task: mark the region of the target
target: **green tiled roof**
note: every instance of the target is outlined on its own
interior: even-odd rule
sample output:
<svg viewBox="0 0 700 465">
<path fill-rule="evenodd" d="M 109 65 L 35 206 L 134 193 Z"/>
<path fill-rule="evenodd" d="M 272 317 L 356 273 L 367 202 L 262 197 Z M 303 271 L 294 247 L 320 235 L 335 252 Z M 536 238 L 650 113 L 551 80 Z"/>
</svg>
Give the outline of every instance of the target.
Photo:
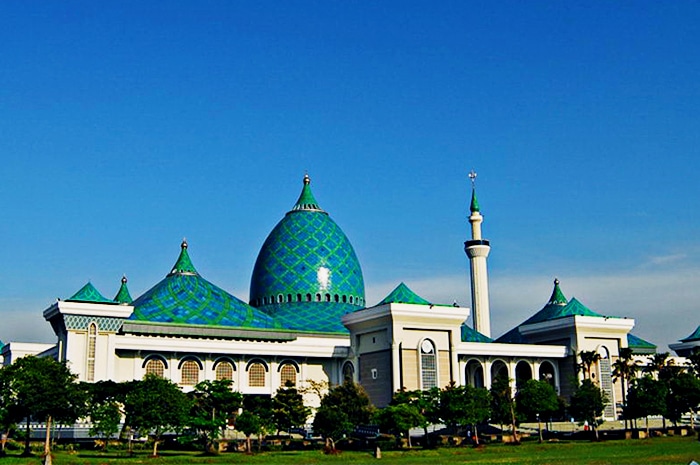
<svg viewBox="0 0 700 465">
<path fill-rule="evenodd" d="M 118 292 L 113 300 L 118 303 L 123 304 L 130 304 L 133 300 L 128 289 L 127 284 L 127 279 L 124 275 L 121 280 L 121 284 Z"/>
<path fill-rule="evenodd" d="M 489 343 L 494 341 L 492 339 L 477 331 L 472 328 L 465 323 L 461 327 L 461 342 L 476 342 Z"/>
<path fill-rule="evenodd" d="M 609 318 L 590 309 L 575 298 L 568 301 L 559 287 L 559 281 L 555 278 L 553 292 L 547 304 L 538 312 L 515 328 L 498 338 L 496 342 L 511 343 L 528 343 L 527 339 L 520 333 L 519 329 L 521 326 L 549 321 L 572 316 L 588 316 L 604 318 Z"/>
<path fill-rule="evenodd" d="M 308 332 L 337 333 L 349 333 L 341 321 L 341 316 L 357 310 L 357 306 L 346 303 L 324 302 L 301 302 L 266 305 L 257 308 L 274 317 L 275 326 L 284 329 Z"/>
<path fill-rule="evenodd" d="M 91 282 L 89 282 L 69 298 L 68 297 L 67 301 L 81 302 L 104 303 L 114 303 L 114 301 L 106 298 L 93 286 Z"/>
<path fill-rule="evenodd" d="M 559 280 L 555 278 L 554 283 L 554 288 L 551 296 L 548 302 L 548 305 L 565 305 L 569 302 L 561 290 L 559 284 Z"/>
<path fill-rule="evenodd" d="M 380 302 L 376 305 L 384 305 L 390 303 L 403 303 L 410 304 L 431 305 L 431 303 L 413 292 L 405 283 L 401 282 L 397 287 Z"/>
<path fill-rule="evenodd" d="M 332 332 L 346 332 L 340 321 L 340 317 L 349 311 L 363 308 L 365 303 L 364 284 L 361 268 L 353 247 L 341 229 L 318 204 L 311 191 L 308 174 L 304 179 L 302 191 L 295 205 L 273 229 L 265 241 L 258 255 L 251 278 L 250 295 L 250 304 L 263 310 L 289 329 L 305 331 L 314 330 Z"/>
<path fill-rule="evenodd" d="M 170 274 L 184 273 L 193 274 L 198 274 L 190 258 L 187 250 L 188 246 L 187 242 L 183 239 L 181 246 L 181 251 L 179 256 Z"/>
<path fill-rule="evenodd" d="M 680 340 L 680 342 L 690 342 L 700 340 L 700 326 L 698 326 L 692 334 L 685 338 Z"/>
<path fill-rule="evenodd" d="M 304 210 L 309 211 L 323 211 L 316 200 L 310 188 L 310 179 L 307 173 L 303 180 L 303 186 L 302 191 L 297 201 L 293 207 L 292 211 Z"/>
<path fill-rule="evenodd" d="M 187 252 L 187 244 L 183 242 L 180 255 L 171 272 L 162 280 L 132 303 L 134 310 L 130 320 L 198 325 L 213 325 L 233 327 L 264 328 L 274 328 L 272 317 L 252 307 L 201 277 L 195 270 Z"/>
<path fill-rule="evenodd" d="M 630 333 L 627 333 L 627 339 L 628 347 L 635 353 L 655 353 L 657 346 L 641 338 Z"/>
</svg>

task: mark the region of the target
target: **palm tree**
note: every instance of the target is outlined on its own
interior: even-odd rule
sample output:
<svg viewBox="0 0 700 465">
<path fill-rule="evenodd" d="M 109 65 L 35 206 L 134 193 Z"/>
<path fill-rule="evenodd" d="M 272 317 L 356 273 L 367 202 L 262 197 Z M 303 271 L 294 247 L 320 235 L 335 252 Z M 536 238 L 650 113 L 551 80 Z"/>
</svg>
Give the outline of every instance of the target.
<svg viewBox="0 0 700 465">
<path fill-rule="evenodd" d="M 616 382 L 619 378 L 622 382 L 622 393 L 623 405 L 626 406 L 626 399 L 628 382 L 636 377 L 639 362 L 633 359 L 633 351 L 629 348 L 621 348 L 620 350 L 618 359 L 612 364 L 613 372 L 613 381 Z M 627 430 L 627 420 L 625 417 L 625 430 Z"/>
<path fill-rule="evenodd" d="M 581 360 L 580 368 L 585 368 L 587 374 L 587 378 L 591 380 L 591 370 L 594 364 L 598 362 L 601 358 L 601 355 L 596 351 L 580 351 L 578 354 Z"/>
</svg>

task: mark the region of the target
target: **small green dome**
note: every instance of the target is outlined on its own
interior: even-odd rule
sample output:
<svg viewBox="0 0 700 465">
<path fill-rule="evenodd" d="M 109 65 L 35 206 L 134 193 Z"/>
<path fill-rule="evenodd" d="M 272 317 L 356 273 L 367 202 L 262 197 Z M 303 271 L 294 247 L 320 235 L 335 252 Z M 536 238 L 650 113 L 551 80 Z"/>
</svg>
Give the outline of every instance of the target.
<svg viewBox="0 0 700 465">
<path fill-rule="evenodd" d="M 204 325 L 257 328 L 270 328 L 274 326 L 270 316 L 252 307 L 201 277 L 192 264 L 187 249 L 187 243 L 183 241 L 179 258 L 169 274 L 152 288 L 133 301 L 134 311 L 130 320 L 197 325 Z"/>
<path fill-rule="evenodd" d="M 301 194 L 295 205 L 274 228 L 265 241 L 256 260 L 250 285 L 250 304 L 263 310 L 275 318 L 275 322 L 288 329 L 328 332 L 347 332 L 340 320 L 341 315 L 365 307 L 364 283 L 361 268 L 353 247 L 341 229 L 318 204 L 310 189 L 310 179 L 306 174 Z"/>
</svg>

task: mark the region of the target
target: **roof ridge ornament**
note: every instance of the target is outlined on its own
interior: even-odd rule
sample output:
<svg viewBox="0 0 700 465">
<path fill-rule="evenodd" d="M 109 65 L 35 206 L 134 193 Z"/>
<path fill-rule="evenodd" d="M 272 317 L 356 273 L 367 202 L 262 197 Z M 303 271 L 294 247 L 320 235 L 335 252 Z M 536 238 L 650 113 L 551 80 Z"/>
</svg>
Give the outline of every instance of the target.
<svg viewBox="0 0 700 465">
<path fill-rule="evenodd" d="M 472 169 L 468 174 L 468 176 L 471 182 L 472 188 L 472 194 L 470 206 L 471 213 L 480 212 L 480 207 L 476 196 L 475 185 L 475 181 L 477 177 L 477 173 Z"/>
<path fill-rule="evenodd" d="M 303 179 L 303 188 L 297 201 L 290 211 L 289 213 L 300 211 L 314 211 L 328 214 L 320 207 L 313 194 L 310 187 L 311 180 L 309 175 L 305 172 Z"/>
<path fill-rule="evenodd" d="M 188 244 L 185 237 L 181 244 L 181 251 L 179 256 L 176 262 L 168 276 L 176 274 L 187 274 L 196 275 L 198 274 L 189 256 L 188 251 Z"/>
</svg>

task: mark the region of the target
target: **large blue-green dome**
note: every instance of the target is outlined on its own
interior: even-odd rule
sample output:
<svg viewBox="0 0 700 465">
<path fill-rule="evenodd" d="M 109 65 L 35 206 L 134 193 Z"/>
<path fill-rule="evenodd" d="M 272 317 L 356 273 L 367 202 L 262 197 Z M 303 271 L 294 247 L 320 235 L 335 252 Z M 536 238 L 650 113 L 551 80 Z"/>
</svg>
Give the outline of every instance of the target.
<svg viewBox="0 0 700 465">
<path fill-rule="evenodd" d="M 310 178 L 306 175 L 301 194 L 295 205 L 275 227 L 265 241 L 255 263 L 250 288 L 250 304 L 273 316 L 276 323 L 288 329 L 329 332 L 347 332 L 339 319 L 342 315 L 364 307 L 365 301 L 363 276 L 360 265 L 354 250 L 347 237 L 334 221 L 318 205 L 310 189 Z"/>
<path fill-rule="evenodd" d="M 133 301 L 134 311 L 130 320 L 155 322 L 252 328 L 272 328 L 274 325 L 271 317 L 263 312 L 252 307 L 201 277 L 194 267 L 187 251 L 187 243 L 183 241 L 180 255 L 171 272 L 155 286 Z"/>
</svg>

